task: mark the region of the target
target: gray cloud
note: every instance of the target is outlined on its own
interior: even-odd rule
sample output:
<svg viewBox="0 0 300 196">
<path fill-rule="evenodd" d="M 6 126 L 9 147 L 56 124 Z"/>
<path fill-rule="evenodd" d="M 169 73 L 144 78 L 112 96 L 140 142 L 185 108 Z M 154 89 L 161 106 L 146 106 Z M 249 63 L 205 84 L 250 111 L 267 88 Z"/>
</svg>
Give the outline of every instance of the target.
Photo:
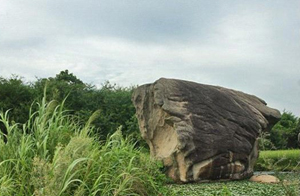
<svg viewBox="0 0 300 196">
<path fill-rule="evenodd" d="M 17 74 L 34 81 L 35 77 L 48 77 L 53 76 L 62 70 L 68 69 L 84 81 L 99 85 L 106 80 L 126 86 L 152 82 L 160 77 L 177 78 L 232 88 L 256 95 L 266 100 L 269 105 L 280 110 L 286 109 L 300 116 L 300 76 L 300 4 L 298 0 L 256 1 L 210 1 L 206 0 L 178 1 L 161 1 L 131 0 L 125 1 L 113 0 L 109 1 L 79 0 L 42 1 L 36 0 L 2 0 L 0 11 L 0 58 L 1 76 L 8 77 L 12 74 Z"/>
</svg>

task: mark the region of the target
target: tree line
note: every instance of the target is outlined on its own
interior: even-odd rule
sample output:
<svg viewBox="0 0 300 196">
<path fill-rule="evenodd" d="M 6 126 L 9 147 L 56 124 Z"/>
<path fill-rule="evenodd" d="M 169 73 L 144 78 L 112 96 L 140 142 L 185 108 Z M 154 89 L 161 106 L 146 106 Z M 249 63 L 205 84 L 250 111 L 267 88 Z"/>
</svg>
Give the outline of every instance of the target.
<svg viewBox="0 0 300 196">
<path fill-rule="evenodd" d="M 10 120 L 13 123 L 25 123 L 28 118 L 30 108 L 38 106 L 33 104 L 42 99 L 45 92 L 48 100 L 56 100 L 58 103 L 65 102 L 65 106 L 68 111 L 78 117 L 78 123 L 85 123 L 95 111 L 98 111 L 93 121 L 96 131 L 100 138 L 105 138 L 109 135 L 114 133 L 121 125 L 124 135 L 134 135 L 138 141 L 140 137 L 134 106 L 131 101 L 131 97 L 134 87 L 122 87 L 106 82 L 99 88 L 91 84 L 85 83 L 67 70 L 59 72 L 55 77 L 43 78 L 37 78 L 36 82 L 25 83 L 22 77 L 13 75 L 9 78 L 0 77 L 0 111 L 5 111 L 9 110 Z M 300 119 L 290 112 L 283 111 L 281 120 L 277 123 L 269 133 L 262 133 L 261 147 L 265 149 L 282 149 L 297 148 L 297 135 L 300 131 Z M 5 131 L 4 126 L 0 124 L 1 131 Z"/>
<path fill-rule="evenodd" d="M 137 121 L 135 117 L 135 110 L 131 101 L 132 87 L 125 88 L 106 82 L 99 88 L 91 84 L 85 83 L 67 70 L 61 72 L 54 77 L 44 78 L 37 78 L 36 82 L 25 83 L 22 77 L 13 75 L 9 78 L 0 77 L 0 111 L 4 112 L 9 110 L 10 122 L 25 123 L 28 118 L 30 108 L 37 107 L 34 103 L 42 99 L 45 93 L 48 101 L 52 100 L 56 100 L 58 104 L 64 102 L 65 107 L 71 115 L 72 114 L 78 117 L 79 124 L 87 122 L 94 112 L 98 110 L 98 114 L 94 119 L 92 123 L 100 138 L 105 138 L 109 135 L 114 133 L 121 125 L 124 135 L 135 134 L 138 138 L 138 128 Z M 0 128 L 3 130 L 3 125 L 0 124 Z"/>
</svg>

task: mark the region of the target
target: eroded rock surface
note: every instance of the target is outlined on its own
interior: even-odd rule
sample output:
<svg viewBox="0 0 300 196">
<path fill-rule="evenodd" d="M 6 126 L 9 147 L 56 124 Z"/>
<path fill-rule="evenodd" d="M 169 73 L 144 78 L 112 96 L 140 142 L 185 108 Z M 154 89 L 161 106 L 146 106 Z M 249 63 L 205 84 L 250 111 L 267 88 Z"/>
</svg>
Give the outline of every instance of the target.
<svg viewBox="0 0 300 196">
<path fill-rule="evenodd" d="M 167 173 L 174 181 L 181 182 L 188 182 L 205 180 L 224 179 L 241 179 L 251 176 L 253 172 L 253 167 L 258 155 L 258 143 L 257 139 L 260 132 L 270 130 L 273 125 L 280 119 L 280 114 L 277 110 L 267 107 L 264 101 L 254 96 L 237 91 L 216 86 L 205 85 L 187 81 L 161 78 L 152 84 L 148 84 L 138 87 L 133 94 L 133 102 L 135 106 L 140 129 L 142 136 L 146 141 L 150 147 L 151 155 L 162 160 L 167 169 Z"/>
</svg>

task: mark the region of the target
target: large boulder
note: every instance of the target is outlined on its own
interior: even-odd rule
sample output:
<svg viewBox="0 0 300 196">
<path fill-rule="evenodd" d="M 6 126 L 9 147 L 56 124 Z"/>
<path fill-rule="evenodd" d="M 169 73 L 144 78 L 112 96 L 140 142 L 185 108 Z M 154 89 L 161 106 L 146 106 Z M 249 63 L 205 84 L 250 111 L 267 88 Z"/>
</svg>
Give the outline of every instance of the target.
<svg viewBox="0 0 300 196">
<path fill-rule="evenodd" d="M 169 177 L 178 182 L 189 182 L 206 180 L 225 179 L 241 179 L 249 177 L 253 174 L 253 167 L 258 156 L 258 137 L 260 132 L 270 130 L 275 123 L 280 119 L 280 114 L 278 110 L 267 107 L 265 102 L 255 96 L 247 94 L 237 91 L 216 86 L 205 85 L 187 81 L 161 78 L 152 84 L 143 85 L 139 87 L 134 91 L 132 99 L 135 106 L 141 134 L 148 144 L 152 156 L 163 161 Z"/>
</svg>

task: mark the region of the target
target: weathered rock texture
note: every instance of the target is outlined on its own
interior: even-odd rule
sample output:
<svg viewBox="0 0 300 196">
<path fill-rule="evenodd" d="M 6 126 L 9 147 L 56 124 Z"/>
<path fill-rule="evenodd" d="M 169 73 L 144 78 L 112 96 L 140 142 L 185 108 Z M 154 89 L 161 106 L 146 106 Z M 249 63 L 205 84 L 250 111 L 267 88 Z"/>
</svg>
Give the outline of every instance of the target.
<svg viewBox="0 0 300 196">
<path fill-rule="evenodd" d="M 257 139 L 260 132 L 269 130 L 280 118 L 280 114 L 277 110 L 267 107 L 264 101 L 254 96 L 237 91 L 215 86 L 205 85 L 187 81 L 161 78 L 152 84 L 148 84 L 138 87 L 135 91 L 132 98 L 135 106 L 140 129 L 142 136 L 149 145 L 152 156 L 162 160 L 167 169 L 167 174 L 177 182 L 188 182 L 205 180 L 224 179 L 241 179 L 251 176 L 253 172 L 253 166 L 258 156 L 258 143 Z"/>
</svg>

